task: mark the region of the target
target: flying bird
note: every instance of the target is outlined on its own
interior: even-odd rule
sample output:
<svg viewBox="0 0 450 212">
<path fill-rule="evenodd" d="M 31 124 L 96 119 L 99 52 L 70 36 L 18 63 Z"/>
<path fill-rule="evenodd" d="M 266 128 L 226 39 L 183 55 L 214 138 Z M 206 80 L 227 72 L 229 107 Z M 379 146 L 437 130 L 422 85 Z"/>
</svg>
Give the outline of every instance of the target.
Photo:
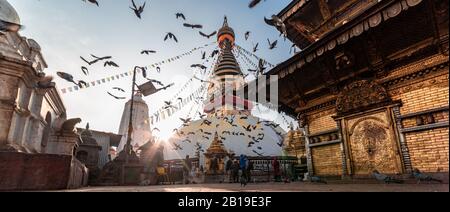
<svg viewBox="0 0 450 212">
<path fill-rule="evenodd" d="M 100 61 L 105 60 L 112 59 L 112 57 L 111 56 L 99 57 L 96 56 L 92 54 L 90 55 L 95 59 L 91 61 L 89 61 L 87 60 L 81 56 L 80 57 L 81 59 L 89 65 L 92 65 Z"/>
<path fill-rule="evenodd" d="M 264 155 L 260 153 L 255 150 L 252 150 L 252 152 L 256 154 L 260 157 L 263 157 Z"/>
<path fill-rule="evenodd" d="M 245 34 L 245 40 L 248 40 L 250 36 L 251 32 L 249 31 L 248 30 Z"/>
<path fill-rule="evenodd" d="M 164 41 L 167 41 L 169 38 L 175 40 L 173 41 L 178 42 L 178 40 L 174 34 L 170 32 L 168 32 L 164 39 Z"/>
<path fill-rule="evenodd" d="M 191 118 L 187 118 L 187 119 L 180 118 L 180 119 L 183 123 L 185 125 L 189 124 L 191 122 Z"/>
<path fill-rule="evenodd" d="M 98 7 L 99 5 L 99 4 L 97 0 L 88 0 L 89 2 L 97 5 Z M 85 2 L 86 2 L 86 0 L 82 0 Z"/>
<path fill-rule="evenodd" d="M 78 83 L 78 86 L 81 88 L 89 86 L 88 85 L 88 83 L 84 81 L 80 80 Z"/>
<path fill-rule="evenodd" d="M 258 50 L 259 43 L 255 43 L 257 44 L 253 47 L 253 53 L 257 52 L 259 49 Z"/>
<path fill-rule="evenodd" d="M 89 75 L 89 70 L 84 66 L 82 66 L 81 69 L 84 75 L 87 75 L 85 76 Z"/>
<path fill-rule="evenodd" d="M 206 58 L 206 52 L 202 52 L 202 60 L 205 60 Z"/>
<path fill-rule="evenodd" d="M 249 4 L 249 8 L 253 8 L 258 5 L 261 1 L 262 0 L 251 0 Z"/>
<path fill-rule="evenodd" d="M 194 24 L 184 23 L 183 26 L 194 29 L 198 28 L 196 29 L 201 29 L 204 27 L 202 25 L 198 24 Z"/>
<path fill-rule="evenodd" d="M 265 16 L 264 19 L 265 23 L 271 26 L 277 27 L 282 33 L 282 36 L 283 34 L 286 39 L 287 35 L 287 30 L 286 26 L 282 20 L 277 16 L 276 15 L 272 15 L 272 19 L 267 19 Z"/>
<path fill-rule="evenodd" d="M 125 90 L 121 88 L 118 87 L 114 87 L 111 89 L 116 90 L 117 90 L 121 92 L 125 92 Z"/>
<path fill-rule="evenodd" d="M 153 83 L 155 83 L 163 87 L 165 86 L 163 83 L 157 80 L 146 78 L 147 80 Z"/>
<path fill-rule="evenodd" d="M 272 50 L 276 48 L 278 41 L 279 40 L 274 40 L 276 41 L 272 42 L 268 39 L 267 38 L 269 45 L 269 49 Z"/>
<path fill-rule="evenodd" d="M 169 101 L 165 101 L 165 103 L 164 101 L 165 105 L 164 109 L 168 109 L 170 108 L 179 109 L 177 107 L 173 106 L 171 102 Z"/>
<path fill-rule="evenodd" d="M 116 99 L 120 100 L 127 99 L 124 97 L 120 97 L 116 96 L 109 92 L 107 92 L 109 95 Z"/>
<path fill-rule="evenodd" d="M 210 125 L 213 123 L 207 120 L 204 120 L 201 125 L 201 126 L 206 125 L 210 126 Z"/>
<path fill-rule="evenodd" d="M 57 72 L 57 75 L 61 78 L 67 81 L 76 84 L 74 85 L 78 85 L 77 81 L 76 83 L 73 76 L 67 73 L 63 72 Z"/>
<path fill-rule="evenodd" d="M 141 54 L 144 54 L 148 55 L 152 53 L 156 53 L 156 51 L 152 50 L 143 50 L 142 49 Z"/>
<path fill-rule="evenodd" d="M 185 139 L 180 142 L 186 143 L 184 142 L 192 143 L 192 141 L 188 139 Z"/>
<path fill-rule="evenodd" d="M 104 63 L 104 67 L 109 66 L 118 67 L 120 66 L 115 63 L 116 62 L 111 61 L 107 61 Z"/>
<path fill-rule="evenodd" d="M 213 36 L 217 34 L 217 31 L 214 31 L 214 32 L 210 34 L 206 34 L 200 31 L 199 32 L 200 35 L 209 39 Z"/>
<path fill-rule="evenodd" d="M 207 67 L 201 64 L 195 64 L 191 65 L 191 68 L 199 68 L 205 70 L 207 69 Z"/>
<path fill-rule="evenodd" d="M 199 112 L 198 112 L 200 120 L 201 119 L 202 119 L 206 117 L 206 115 Z"/>
<path fill-rule="evenodd" d="M 146 3 L 145 1 L 143 5 L 138 7 L 135 3 L 134 0 L 131 0 L 133 7 L 130 7 L 134 12 L 136 16 L 140 19 L 142 18 L 141 15 L 144 11 L 144 10 Z"/>
<path fill-rule="evenodd" d="M 181 19 L 186 20 L 186 18 L 184 14 L 182 13 L 176 13 L 176 19 L 183 18 Z"/>
<path fill-rule="evenodd" d="M 183 150 L 183 149 L 179 144 L 173 143 L 173 144 L 175 148 L 174 149 L 175 151 L 179 150 Z"/>
<path fill-rule="evenodd" d="M 219 54 L 219 50 L 214 50 L 211 54 L 211 56 L 209 57 L 214 58 L 215 56 L 215 55 Z"/>
</svg>

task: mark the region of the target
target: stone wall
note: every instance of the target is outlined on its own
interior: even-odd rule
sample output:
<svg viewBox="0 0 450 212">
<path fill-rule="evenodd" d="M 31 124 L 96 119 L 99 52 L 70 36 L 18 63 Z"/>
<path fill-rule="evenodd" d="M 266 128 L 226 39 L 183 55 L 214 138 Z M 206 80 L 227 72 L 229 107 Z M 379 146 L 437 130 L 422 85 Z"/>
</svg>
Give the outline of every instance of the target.
<svg viewBox="0 0 450 212">
<path fill-rule="evenodd" d="M 337 176 L 342 175 L 342 164 L 341 153 L 339 144 L 330 145 L 314 147 L 311 148 L 313 166 L 315 175 L 320 175 L 324 176 L 331 175 Z"/>
<path fill-rule="evenodd" d="M 6 152 L 0 152 L 0 190 L 6 190 L 10 191 L 21 190 L 53 190 L 73 188 L 79 188 L 85 186 L 87 181 L 87 168 L 76 160 L 73 156 L 69 156 L 38 154 L 14 153 Z"/>
</svg>

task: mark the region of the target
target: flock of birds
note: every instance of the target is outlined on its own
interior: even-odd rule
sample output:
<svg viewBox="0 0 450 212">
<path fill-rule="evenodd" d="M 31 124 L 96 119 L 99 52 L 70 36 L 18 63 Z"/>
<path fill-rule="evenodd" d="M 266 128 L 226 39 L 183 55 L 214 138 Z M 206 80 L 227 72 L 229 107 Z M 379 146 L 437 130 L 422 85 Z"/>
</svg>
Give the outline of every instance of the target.
<svg viewBox="0 0 450 212">
<path fill-rule="evenodd" d="M 239 136 L 243 138 L 247 137 L 250 141 L 247 148 L 257 147 L 251 151 L 260 156 L 264 156 L 259 151 L 264 150 L 258 144 L 264 139 L 265 135 L 262 125 L 273 128 L 278 136 L 282 139 L 282 133 L 275 130 L 279 125 L 271 122 L 263 121 L 258 121 L 255 126 L 250 124 L 242 126 L 236 123 L 236 116 L 222 118 L 223 122 L 216 125 L 214 129 L 218 129 L 222 123 L 227 123 L 230 129 L 235 129 L 234 131 L 230 130 L 225 130 L 220 133 L 220 142 L 226 141 L 228 136 Z M 183 128 L 187 128 L 192 122 L 192 118 L 179 118 L 182 122 L 181 127 L 172 130 L 178 137 L 183 138 L 180 143 L 192 143 L 193 139 L 189 139 L 189 136 L 201 135 L 203 139 L 210 141 L 214 135 L 213 132 L 204 131 L 201 126 L 210 126 L 214 123 L 206 118 L 206 114 L 198 113 L 201 121 L 200 127 L 195 131 L 184 131 Z M 99 57 L 91 54 L 92 59 L 88 60 L 83 57 L 79 57 L 88 65 L 80 67 L 84 75 L 89 75 L 89 71 L 88 67 L 100 62 L 102 62 L 104 67 L 114 67 L 118 69 L 119 65 L 113 61 L 111 56 Z M 270 19 L 264 18 L 265 23 L 275 27 L 281 31 L 281 35 L 286 39 L 287 35 L 287 31 L 286 26 L 282 20 L 274 14 Z M 395 178 L 374 170 L 371 175 L 378 181 L 384 183 L 403 183 L 404 180 Z M 424 181 L 429 182 L 433 181 L 440 182 L 443 181 L 422 173 L 417 169 L 413 169 L 412 175 L 419 183 Z M 130 9 L 133 11 L 137 18 L 141 19 L 146 6 L 146 1 L 141 5 L 137 5 L 134 0 L 131 0 L 131 4 Z M 62 72 L 57 72 L 58 76 L 80 87 L 87 86 L 86 82 L 81 80 L 76 81 L 72 75 Z M 250 69 L 247 71 L 255 73 L 262 74 L 266 68 L 264 60 L 259 60 L 258 69 Z M 172 32 L 168 32 L 164 37 L 164 41 L 172 40 L 178 43 L 178 39 Z M 325 180 L 316 176 L 308 177 L 310 182 L 328 184 Z M 162 89 L 167 89 L 164 84 L 156 80 L 148 79 L 146 75 L 146 68 L 142 67 L 144 78 L 157 84 L 164 87 Z M 187 28 L 198 29 L 203 29 L 202 24 L 196 24 L 184 23 L 183 26 Z M 277 49 L 278 40 L 271 41 L 267 38 L 269 50 Z M 199 31 L 200 35 L 208 39 L 216 35 L 217 31 L 210 33 L 206 33 Z M 196 142 L 194 147 L 196 152 L 203 152 L 205 151 L 201 143 Z M 249 8 L 254 8 L 263 1 L 261 0 L 251 0 L 249 4 Z M 194 64 L 190 67 L 200 69 L 206 71 L 207 67 L 201 64 Z M 158 53 L 153 50 L 142 50 L 141 55 L 148 55 Z M 174 150 L 183 150 L 182 144 L 174 142 L 173 144 Z M 164 108 L 167 109 L 172 108 L 177 109 L 170 101 L 166 101 Z M 181 19 L 186 21 L 186 16 L 182 13 L 175 13 L 176 19 Z M 259 43 L 253 44 L 253 54 L 259 50 Z M 124 89 L 114 86 L 113 90 L 118 92 L 125 93 Z M 247 31 L 244 36 L 246 41 L 251 38 L 251 32 Z M 100 6 L 98 0 L 86 0 L 90 3 Z M 125 99 L 125 97 L 118 97 L 110 92 L 106 92 L 111 96 L 117 99 Z M 219 50 L 214 50 L 210 57 L 214 57 L 215 55 L 219 54 Z M 297 47 L 293 44 L 290 51 L 296 53 Z M 202 52 L 202 60 L 206 59 L 206 52 Z M 253 132 L 259 130 L 256 136 L 249 135 Z M 281 142 L 276 144 L 281 147 L 284 144 L 280 138 Z M 153 129 L 153 131 L 159 131 L 158 127 Z M 161 69 L 157 67 L 157 72 L 160 73 Z M 239 119 L 246 119 L 249 117 L 240 117 Z M 195 78 L 203 82 L 207 81 Z"/>
<path fill-rule="evenodd" d="M 245 121 L 249 119 L 247 116 L 239 116 L 235 115 L 222 117 L 215 121 L 212 119 L 206 118 L 205 120 L 206 115 L 199 112 L 201 119 L 194 124 L 192 118 L 180 118 L 182 124 L 179 128 L 175 128 L 173 131 L 177 137 L 176 141 L 172 142 L 173 150 L 177 151 L 179 150 L 183 150 L 182 143 L 187 143 L 191 144 L 193 140 L 211 141 L 214 137 L 216 133 L 219 138 L 219 142 L 222 143 L 228 140 L 231 136 L 240 138 L 240 140 L 248 140 L 247 148 L 252 148 L 252 152 L 259 156 L 265 156 L 262 152 L 265 149 L 259 144 L 264 140 L 266 135 L 264 127 L 269 127 L 277 134 L 279 142 L 276 144 L 281 148 L 283 145 L 283 134 L 282 130 L 277 130 L 281 125 L 268 121 L 257 121 L 254 125 L 249 122 L 245 123 Z M 205 151 L 200 143 L 198 141 L 195 146 L 196 152 L 203 152 Z M 225 127 L 224 130 L 219 130 L 221 127 Z M 211 131 L 206 130 L 211 128 Z M 156 127 L 154 130 L 158 130 Z"/>
<path fill-rule="evenodd" d="M 103 66 L 106 67 L 118 68 L 120 67 L 116 62 L 112 61 L 112 56 L 98 57 L 92 54 L 91 55 L 92 59 L 88 60 L 83 57 L 79 57 L 88 65 L 81 66 L 81 70 L 85 77 L 89 75 L 89 67 L 99 62 L 103 62 Z M 71 74 L 63 72 L 58 72 L 57 75 L 63 79 L 80 87 L 80 88 L 89 86 L 87 82 L 82 80 L 75 80 Z M 265 22 L 270 25 L 282 29 L 282 35 L 287 36 L 286 27 L 280 18 L 274 15 L 271 19 L 264 18 Z M 142 15 L 146 7 L 146 1 L 141 5 L 136 4 L 135 0 L 131 0 L 131 4 L 130 8 L 134 13 L 137 18 L 142 19 Z M 251 73 L 255 73 L 255 76 L 263 74 L 265 69 L 266 69 L 264 60 L 260 59 L 257 69 L 247 69 Z M 171 32 L 167 32 L 163 40 L 165 41 L 172 40 L 178 43 L 179 40 L 175 34 Z M 187 28 L 198 29 L 203 29 L 203 25 L 199 24 L 184 23 L 183 26 Z M 217 31 L 206 33 L 200 30 L 199 33 L 202 37 L 209 39 L 216 35 Z M 146 75 L 147 71 L 146 67 L 141 67 L 144 77 L 150 81 L 155 82 L 166 89 L 165 85 L 150 78 L 149 80 Z M 277 48 L 278 40 L 270 41 L 268 38 L 269 50 Z M 176 19 L 186 21 L 187 19 L 183 13 L 179 12 L 174 15 Z M 193 64 L 190 68 L 198 68 L 206 72 L 207 67 L 201 64 Z M 252 0 L 249 4 L 249 8 L 253 8 L 259 4 L 262 0 Z M 143 55 L 157 54 L 156 50 L 146 50 L 139 52 Z M 82 1 L 97 5 L 100 8 L 99 0 L 82 0 Z M 214 50 L 209 57 L 213 58 L 220 53 L 219 50 Z M 114 95 L 110 92 L 106 92 L 112 97 L 121 100 L 126 98 Z M 245 34 L 245 40 L 249 40 L 251 33 L 252 32 L 248 31 Z M 259 42 L 253 47 L 253 52 L 258 51 Z M 122 93 L 126 93 L 124 89 L 112 89 Z M 202 59 L 206 60 L 206 52 L 202 52 Z M 161 67 L 156 67 L 156 72 L 161 73 Z M 201 80 L 205 82 L 207 81 Z"/>
<path fill-rule="evenodd" d="M 269 122 L 261 121 L 254 125 L 248 124 L 244 126 L 237 124 L 235 116 L 223 118 L 224 123 L 228 123 L 230 129 L 235 130 L 225 130 L 220 133 L 221 142 L 225 141 L 228 136 L 236 136 L 250 140 L 248 143 L 248 148 L 256 147 L 251 151 L 260 156 L 264 155 L 260 152 L 264 149 L 258 144 L 266 138 L 262 125 L 274 129 L 279 138 L 280 143 L 276 144 L 282 148 L 283 143 L 282 132 L 276 130 L 280 125 Z M 185 132 L 181 129 L 173 129 L 177 136 L 182 137 L 186 137 L 180 142 L 185 143 L 192 143 L 192 140 L 187 137 L 200 134 L 203 139 L 209 141 L 213 138 L 214 134 L 203 130 L 202 127 L 211 126 L 213 122 L 206 119 L 206 115 L 199 112 L 199 115 L 201 123 L 199 127 L 196 131 Z M 91 59 L 81 56 L 79 58 L 86 64 L 81 67 L 81 72 L 87 77 L 90 73 L 90 68 L 97 64 L 102 64 L 103 67 L 114 68 L 120 68 L 119 64 L 114 61 L 112 56 L 104 56 L 100 57 L 92 54 L 90 54 Z M 183 26 L 191 29 L 198 30 L 199 35 L 207 39 L 217 35 L 217 30 L 207 34 L 202 30 L 204 25 L 198 24 L 187 23 L 187 18 L 183 13 L 179 12 L 175 14 L 175 19 L 184 21 Z M 275 15 L 270 19 L 264 18 L 265 23 L 271 26 L 277 27 L 282 32 L 280 36 L 287 37 L 286 27 L 281 19 Z M 57 72 L 59 77 L 80 87 L 85 87 L 89 84 L 82 80 L 75 80 L 71 74 L 63 72 Z M 146 1 L 142 5 L 136 4 L 135 0 L 131 0 L 131 4 L 130 8 L 138 19 L 142 19 L 146 6 Z M 119 95 L 126 93 L 125 89 L 118 87 L 113 87 L 107 94 L 116 99 L 122 100 L 127 98 Z M 162 87 L 161 89 L 166 89 L 174 84 L 171 84 L 167 86 L 160 81 L 147 78 L 147 67 L 141 67 L 143 78 L 156 84 Z M 248 72 L 257 75 L 263 74 L 266 69 L 264 60 L 260 58 L 257 69 L 249 69 Z M 209 58 L 213 58 L 221 52 L 218 50 L 213 50 L 209 56 L 206 51 L 202 52 L 201 58 L 208 61 Z M 179 40 L 175 34 L 171 32 L 167 32 L 162 40 L 166 41 L 172 40 L 178 44 Z M 278 40 L 273 40 L 267 39 L 268 43 L 268 49 L 272 50 L 277 48 Z M 182 128 L 188 127 L 192 120 L 191 118 L 179 118 L 182 122 Z M 140 55 L 149 55 L 156 54 L 157 51 L 148 49 L 140 50 Z M 199 69 L 206 73 L 207 67 L 202 64 L 192 64 L 191 68 Z M 164 101 L 164 109 L 177 109 L 171 101 Z M 255 8 L 262 0 L 252 0 L 249 5 L 249 8 Z M 182 150 L 183 147 L 179 143 L 173 143 L 174 150 Z M 246 31 L 244 35 L 246 41 L 250 40 L 252 32 Z M 202 145 L 197 142 L 195 147 L 196 151 L 204 151 Z M 86 0 L 90 3 L 100 6 L 99 0 Z M 259 43 L 255 43 L 253 50 L 254 53 L 259 50 Z M 211 83 L 211 82 L 194 77 L 204 83 Z M 160 74 L 161 68 L 156 66 L 156 71 Z M 153 129 L 153 131 L 159 131 L 158 127 Z M 248 117 L 240 117 L 242 121 Z M 251 135 L 254 131 L 258 131 L 255 135 Z M 219 128 L 219 124 L 214 128 Z"/>
</svg>

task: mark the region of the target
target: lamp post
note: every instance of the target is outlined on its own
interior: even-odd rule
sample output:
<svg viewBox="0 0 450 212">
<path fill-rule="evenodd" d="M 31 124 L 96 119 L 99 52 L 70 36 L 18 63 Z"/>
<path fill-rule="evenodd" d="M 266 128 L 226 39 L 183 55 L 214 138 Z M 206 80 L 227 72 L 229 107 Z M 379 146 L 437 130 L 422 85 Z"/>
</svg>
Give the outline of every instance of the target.
<svg viewBox="0 0 450 212">
<path fill-rule="evenodd" d="M 141 67 L 135 66 L 133 72 L 132 86 L 131 101 L 130 108 L 129 123 L 128 128 L 127 141 L 124 149 L 125 153 L 125 163 L 122 167 L 122 184 L 125 184 L 125 166 L 129 165 L 129 157 L 131 154 L 133 150 L 131 146 L 132 137 L 133 131 L 133 116 L 134 102 L 134 98 L 136 90 L 135 88 L 136 84 L 136 73 L 139 68 L 143 69 Z"/>
</svg>

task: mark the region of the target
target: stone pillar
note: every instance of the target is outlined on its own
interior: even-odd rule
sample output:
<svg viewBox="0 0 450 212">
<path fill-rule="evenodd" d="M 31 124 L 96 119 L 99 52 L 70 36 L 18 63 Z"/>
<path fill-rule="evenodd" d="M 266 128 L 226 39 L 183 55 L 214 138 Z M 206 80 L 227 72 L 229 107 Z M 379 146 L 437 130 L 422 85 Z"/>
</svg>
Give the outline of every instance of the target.
<svg viewBox="0 0 450 212">
<path fill-rule="evenodd" d="M 48 89 L 35 89 L 33 92 L 29 108 L 31 115 L 29 127 L 26 133 L 26 138 L 24 142 L 24 145 L 33 152 L 41 152 L 41 143 L 44 126 L 43 123 L 43 117 L 41 117 L 41 112 L 42 104 L 44 96 Z"/>
</svg>

